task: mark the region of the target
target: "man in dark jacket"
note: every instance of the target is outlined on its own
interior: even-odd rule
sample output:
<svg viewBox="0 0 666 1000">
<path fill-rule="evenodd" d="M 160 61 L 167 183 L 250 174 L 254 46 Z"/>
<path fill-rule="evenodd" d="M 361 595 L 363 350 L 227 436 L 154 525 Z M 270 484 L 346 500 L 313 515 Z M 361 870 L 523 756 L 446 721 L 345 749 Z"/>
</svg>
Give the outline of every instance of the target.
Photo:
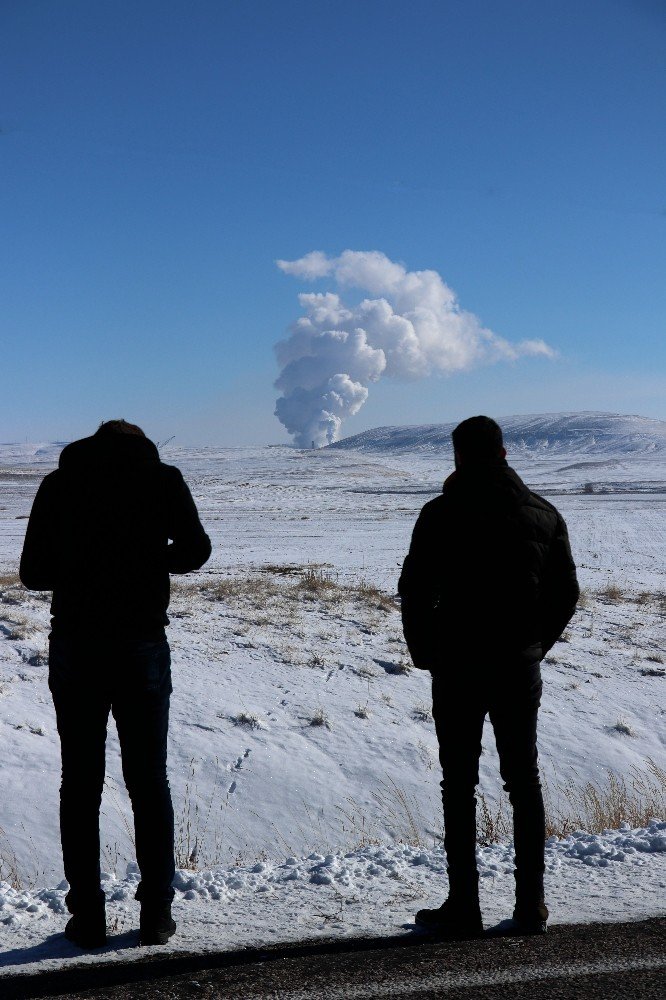
<svg viewBox="0 0 666 1000">
<path fill-rule="evenodd" d="M 61 453 L 58 469 L 44 478 L 33 503 L 20 565 L 21 581 L 31 590 L 52 590 L 49 677 L 61 743 L 60 825 L 65 874 L 70 888 L 65 900 L 72 915 L 64 933 L 81 947 L 99 947 L 106 941 L 105 898 L 100 886 L 99 812 L 105 773 L 105 741 L 109 710 L 114 714 L 121 748 L 123 773 L 134 811 L 136 851 L 142 878 L 135 895 L 141 902 L 140 933 L 142 944 L 163 944 L 177 929 L 171 917 L 174 868 L 174 818 L 166 770 L 169 699 L 171 691 L 170 654 L 165 632 L 169 594 L 169 573 L 183 573 L 200 568 L 210 556 L 211 544 L 200 522 L 194 501 L 178 469 L 161 463 L 156 446 L 135 426 L 119 419 L 103 423 L 93 436 L 71 443 Z"/>
<path fill-rule="evenodd" d="M 416 921 L 443 936 L 472 936 L 482 933 L 476 862 L 475 788 L 478 782 L 483 723 L 487 713 L 493 726 L 504 786 L 513 807 L 516 893 L 514 916 L 507 929 L 516 934 L 545 932 L 548 914 L 544 898 L 544 809 L 537 761 L 536 730 L 541 691 L 540 661 L 558 638 L 574 613 L 579 591 L 565 523 L 554 506 L 530 491 L 507 463 L 500 426 L 483 415 L 464 421 L 452 433 L 456 470 L 445 482 L 442 494 L 425 505 L 417 521 L 399 582 L 405 636 L 415 667 L 431 671 L 433 678 L 433 712 L 443 773 L 442 792 L 450 896 L 440 908 L 418 911 Z"/>
</svg>

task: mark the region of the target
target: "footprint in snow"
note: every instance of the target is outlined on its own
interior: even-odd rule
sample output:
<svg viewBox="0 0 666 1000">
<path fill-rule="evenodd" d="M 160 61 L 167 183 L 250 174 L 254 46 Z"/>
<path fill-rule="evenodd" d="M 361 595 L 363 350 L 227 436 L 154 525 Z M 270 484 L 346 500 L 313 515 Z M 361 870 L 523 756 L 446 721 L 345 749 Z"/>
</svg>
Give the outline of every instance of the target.
<svg viewBox="0 0 666 1000">
<path fill-rule="evenodd" d="M 242 769 L 243 761 L 249 757 L 251 752 L 251 748 L 247 748 L 242 756 L 239 756 L 236 760 L 234 767 L 236 769 Z"/>
</svg>

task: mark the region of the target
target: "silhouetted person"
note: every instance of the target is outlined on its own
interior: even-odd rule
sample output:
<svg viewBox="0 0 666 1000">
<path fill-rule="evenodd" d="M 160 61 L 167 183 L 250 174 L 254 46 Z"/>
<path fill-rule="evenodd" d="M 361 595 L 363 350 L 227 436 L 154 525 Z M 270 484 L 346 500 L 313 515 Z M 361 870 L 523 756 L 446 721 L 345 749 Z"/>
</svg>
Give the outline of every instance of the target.
<svg viewBox="0 0 666 1000">
<path fill-rule="evenodd" d="M 64 868 L 69 887 L 66 902 L 72 915 L 64 933 L 81 947 L 98 947 L 106 941 L 105 898 L 100 886 L 99 812 L 105 773 L 105 741 L 109 711 L 113 712 L 121 745 L 123 773 L 134 811 L 136 854 L 142 877 L 135 897 L 141 901 L 140 933 L 142 944 L 164 944 L 177 928 L 171 917 L 174 868 L 174 818 L 166 770 L 169 700 L 171 691 L 170 652 L 165 633 L 169 595 L 169 574 L 196 570 L 210 557 L 211 544 L 198 518 L 197 508 L 179 470 L 160 461 L 157 449 L 141 429 L 120 419 L 103 423 L 93 436 L 74 442 L 63 449 L 57 470 L 47 475 L 37 491 L 28 525 L 20 567 L 21 581 L 32 590 L 52 590 L 49 677 L 61 743 L 60 821 Z"/>
<path fill-rule="evenodd" d="M 555 507 L 529 490 L 506 461 L 500 426 L 480 415 L 464 421 L 452 433 L 456 470 L 446 481 L 441 495 L 424 506 L 418 519 L 399 582 L 404 633 L 415 666 L 432 672 L 433 713 L 443 774 L 442 793 L 450 896 L 440 908 L 419 910 L 416 921 L 446 937 L 472 936 L 482 933 L 476 862 L 475 788 L 478 783 L 482 730 L 486 714 L 493 725 L 503 782 L 513 808 L 516 894 L 513 922 L 506 929 L 516 934 L 545 932 L 548 913 L 543 895 L 545 824 L 536 748 L 537 715 L 542 690 L 540 662 L 573 616 L 579 591 L 565 523 Z"/>
</svg>

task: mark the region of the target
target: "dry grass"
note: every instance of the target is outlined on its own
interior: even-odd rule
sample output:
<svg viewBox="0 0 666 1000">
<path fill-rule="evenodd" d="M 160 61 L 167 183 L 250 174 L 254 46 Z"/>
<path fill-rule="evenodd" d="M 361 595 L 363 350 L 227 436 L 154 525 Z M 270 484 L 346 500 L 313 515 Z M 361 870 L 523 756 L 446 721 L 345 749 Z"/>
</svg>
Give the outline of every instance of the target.
<svg viewBox="0 0 666 1000">
<path fill-rule="evenodd" d="M 4 830 L 0 827 L 0 881 L 6 882 L 15 889 L 20 890 L 24 887 L 25 881 L 21 867 L 15 852 L 10 843 Z"/>
<path fill-rule="evenodd" d="M 588 782 L 582 787 L 577 786 L 573 780 L 564 786 L 563 792 L 566 805 L 556 818 L 554 833 L 559 836 L 563 836 L 575 829 L 583 829 L 593 833 L 600 833 L 607 829 L 618 829 L 624 822 L 633 827 L 645 827 L 651 819 L 663 819 L 666 814 L 666 771 L 649 758 L 642 769 L 633 767 L 627 779 L 608 769 L 604 782 L 600 783 Z"/>
<path fill-rule="evenodd" d="M 311 727 L 322 727 L 330 730 L 331 728 L 330 720 L 322 707 L 317 707 L 307 721 Z"/>
<path fill-rule="evenodd" d="M 403 657 L 396 661 L 383 661 L 382 664 L 386 673 L 393 675 L 407 675 L 411 673 L 413 669 L 411 661 L 404 657 Z"/>
<path fill-rule="evenodd" d="M 348 588 L 351 592 L 360 602 L 365 604 L 374 609 L 384 612 L 394 611 L 397 607 L 395 599 L 367 581 L 362 578 Z"/>
<path fill-rule="evenodd" d="M 641 607 L 652 607 L 659 613 L 666 614 L 666 593 L 658 590 L 652 591 L 644 590 L 634 593 L 622 589 L 619 585 L 612 583 L 600 589 L 593 595 L 607 603 L 618 603 L 622 601 L 630 602 Z M 578 602 L 578 608 L 585 608 L 589 602 L 589 595 L 583 591 Z"/>
<path fill-rule="evenodd" d="M 636 604 L 640 606 L 654 606 L 657 611 L 662 613 L 666 613 L 666 594 L 662 591 L 641 591 L 636 594 L 631 596 L 631 600 Z"/>
<path fill-rule="evenodd" d="M 260 568 L 258 573 L 226 578 L 176 588 L 176 593 L 184 597 L 199 593 L 209 600 L 245 604 L 249 604 L 257 610 L 279 601 L 284 606 L 289 603 L 297 605 L 300 601 L 318 602 L 330 607 L 346 602 L 355 602 L 373 610 L 388 613 L 397 609 L 395 598 L 363 579 L 349 583 L 341 583 L 336 573 L 322 565 L 309 565 L 304 567 L 269 565 Z"/>
<path fill-rule="evenodd" d="M 622 735 L 632 737 L 636 735 L 624 717 L 619 717 L 611 727 L 612 730 Z"/>
<path fill-rule="evenodd" d="M 35 624 L 22 616 L 14 616 L 11 618 L 5 618 L 2 630 L 6 638 L 12 641 L 23 641 L 33 635 L 36 630 Z"/>
<path fill-rule="evenodd" d="M 431 723 L 433 719 L 431 708 L 427 703 L 418 703 L 413 707 L 411 715 L 414 720 L 427 723 Z"/>
<path fill-rule="evenodd" d="M 24 602 L 28 595 L 26 590 L 21 583 L 19 577 L 15 574 L 2 574 L 0 577 L 0 603 L 7 605 L 18 605 Z"/>
<path fill-rule="evenodd" d="M 260 572 L 279 576 L 286 576 L 299 575 L 302 571 L 302 567 L 295 564 L 265 564 L 259 568 Z"/>
<path fill-rule="evenodd" d="M 546 812 L 546 837 L 555 836 L 561 839 L 578 830 L 598 834 L 610 829 L 618 829 L 624 822 L 634 828 L 645 828 L 651 820 L 666 818 L 666 772 L 649 757 L 642 768 L 634 767 L 626 778 L 609 769 L 603 780 L 579 785 L 573 777 L 564 783 L 553 786 L 544 781 L 544 800 Z M 512 835 L 512 814 L 508 800 L 503 793 L 496 806 L 491 806 L 481 793 L 478 797 L 477 822 L 477 838 L 482 845 L 509 840 Z"/>
<path fill-rule="evenodd" d="M 598 591 L 598 597 L 607 602 L 612 603 L 616 603 L 624 599 L 625 599 L 625 594 L 621 587 L 615 584 L 610 584 Z"/>
<path fill-rule="evenodd" d="M 295 586 L 296 590 L 309 595 L 321 596 L 332 591 L 341 589 L 338 583 L 337 575 L 326 569 L 313 566 L 308 566 L 302 573 Z"/>
<path fill-rule="evenodd" d="M 226 578 L 217 581 L 213 584 L 204 584 L 200 589 L 209 600 L 218 601 L 242 600 L 256 605 L 264 605 L 279 593 L 279 588 L 269 580 L 260 576 L 248 576 L 244 577 Z"/>
<path fill-rule="evenodd" d="M 235 716 L 231 716 L 230 719 L 235 726 L 243 726 L 252 729 L 262 729 L 267 728 L 265 723 L 257 714 L 244 711 L 242 711 Z"/>
</svg>

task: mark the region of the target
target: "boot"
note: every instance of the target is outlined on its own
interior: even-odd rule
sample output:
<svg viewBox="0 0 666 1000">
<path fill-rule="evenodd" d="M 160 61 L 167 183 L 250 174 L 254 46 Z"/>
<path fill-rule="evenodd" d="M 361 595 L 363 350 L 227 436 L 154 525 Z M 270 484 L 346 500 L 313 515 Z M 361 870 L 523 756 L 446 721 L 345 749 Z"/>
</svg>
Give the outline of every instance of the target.
<svg viewBox="0 0 666 1000">
<path fill-rule="evenodd" d="M 515 934 L 534 935 L 546 933 L 549 913 L 545 903 L 543 874 L 539 874 L 526 877 L 517 871 L 515 875 L 516 883 L 516 902 L 513 914 L 513 923 L 516 927 Z"/>
<path fill-rule="evenodd" d="M 64 934 L 67 939 L 82 949 L 93 949 L 103 947 L 107 942 L 105 915 L 104 905 L 88 909 L 83 909 L 75 913 L 69 920 L 65 928 Z"/>
<path fill-rule="evenodd" d="M 450 895 L 446 901 L 438 908 L 432 909 L 422 909 L 417 912 L 415 919 L 416 924 L 441 939 L 448 939 L 453 940 L 480 937 L 483 933 L 483 926 L 478 897 L 462 899 Z"/>
<path fill-rule="evenodd" d="M 142 902 L 140 916 L 140 945 L 161 945 L 166 944 L 168 940 L 176 931 L 176 924 L 171 915 L 171 903 L 165 903 L 153 904 Z"/>
<path fill-rule="evenodd" d="M 547 932 L 547 921 L 549 912 L 542 897 L 534 900 L 517 902 L 513 912 L 513 922 L 516 926 L 515 933 L 523 935 L 539 935 Z"/>
</svg>

